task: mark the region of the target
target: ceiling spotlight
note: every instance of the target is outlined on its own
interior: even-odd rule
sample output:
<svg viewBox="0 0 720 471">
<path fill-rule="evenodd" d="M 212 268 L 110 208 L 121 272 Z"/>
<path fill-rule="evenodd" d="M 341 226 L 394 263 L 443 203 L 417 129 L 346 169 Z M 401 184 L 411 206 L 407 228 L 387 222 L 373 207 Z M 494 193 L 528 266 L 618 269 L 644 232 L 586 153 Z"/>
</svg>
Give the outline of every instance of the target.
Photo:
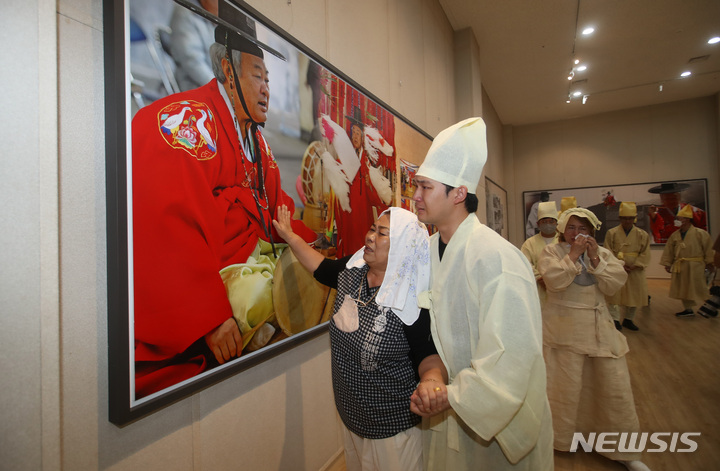
<svg viewBox="0 0 720 471">
<path fill-rule="evenodd" d="M 568 80 L 572 80 L 574 77 L 574 71 L 571 71 L 568 76 L 567 78 Z"/>
<path fill-rule="evenodd" d="M 578 71 L 585 71 L 587 68 L 587 66 L 583 65 L 580 66 L 575 69 Z"/>
<path fill-rule="evenodd" d="M 572 94 L 574 97 L 578 97 L 582 95 L 582 92 L 581 91 L 577 91 Z"/>
<path fill-rule="evenodd" d="M 586 36 L 591 34 L 594 32 L 594 28 L 592 27 L 586 27 L 582 32 L 582 34 Z"/>
<path fill-rule="evenodd" d="M 690 71 L 686 71 L 681 74 L 681 77 L 687 77 L 691 75 L 691 72 Z"/>
<path fill-rule="evenodd" d="M 571 99 L 569 97 L 566 101 L 566 103 L 569 103 L 567 104 L 571 103 Z"/>
<path fill-rule="evenodd" d="M 659 92 L 662 92 L 663 90 L 663 84 L 661 84 L 663 83 L 659 84 L 658 89 Z"/>
<path fill-rule="evenodd" d="M 582 104 L 586 104 L 588 97 L 588 95 L 583 95 L 582 100 Z"/>
<path fill-rule="evenodd" d="M 708 40 L 708 44 L 715 44 L 720 42 L 720 37 L 717 37 L 717 36 Z"/>
<path fill-rule="evenodd" d="M 576 59 L 575 58 L 574 64 L 576 64 L 576 65 L 580 63 L 580 60 Z"/>
</svg>

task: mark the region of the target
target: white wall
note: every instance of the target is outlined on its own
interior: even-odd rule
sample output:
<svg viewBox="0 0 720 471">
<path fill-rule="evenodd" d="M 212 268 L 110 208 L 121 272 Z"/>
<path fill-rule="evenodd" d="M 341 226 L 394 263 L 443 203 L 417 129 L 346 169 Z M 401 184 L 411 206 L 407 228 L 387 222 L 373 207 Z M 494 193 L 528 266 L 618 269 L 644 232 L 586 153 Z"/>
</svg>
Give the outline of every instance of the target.
<svg viewBox="0 0 720 471">
<path fill-rule="evenodd" d="M 57 48 L 55 6 L 46 1 L 4 2 L 0 25 L 0 36 L 3 46 L 0 51 L 0 82 L 3 88 L 2 109 L 0 120 L 0 193 L 2 230 L 0 234 L 0 265 L 2 269 L 0 288 L 0 374 L 2 378 L 2 396 L 0 400 L 0 467 L 8 469 L 40 469 L 44 462 L 58 463 L 60 452 L 59 379 L 58 216 L 58 193 L 56 61 Z"/>
</svg>

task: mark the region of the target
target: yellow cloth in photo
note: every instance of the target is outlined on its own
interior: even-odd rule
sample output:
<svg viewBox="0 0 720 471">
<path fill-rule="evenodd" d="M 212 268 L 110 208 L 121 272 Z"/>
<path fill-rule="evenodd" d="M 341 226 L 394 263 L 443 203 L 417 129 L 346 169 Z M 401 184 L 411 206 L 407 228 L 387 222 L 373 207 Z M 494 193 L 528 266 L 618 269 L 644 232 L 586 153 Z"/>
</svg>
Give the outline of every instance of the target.
<svg viewBox="0 0 720 471">
<path fill-rule="evenodd" d="M 237 323 L 243 338 L 243 348 L 249 343 L 257 329 L 263 324 L 270 319 L 274 312 L 272 290 L 273 276 L 277 259 L 273 256 L 270 244 L 260 240 L 255 250 L 246 263 L 230 265 L 220 271 L 233 312 L 233 316 Z M 276 243 L 276 252 L 279 247 Z M 278 251 L 278 256 L 282 253 Z"/>
</svg>

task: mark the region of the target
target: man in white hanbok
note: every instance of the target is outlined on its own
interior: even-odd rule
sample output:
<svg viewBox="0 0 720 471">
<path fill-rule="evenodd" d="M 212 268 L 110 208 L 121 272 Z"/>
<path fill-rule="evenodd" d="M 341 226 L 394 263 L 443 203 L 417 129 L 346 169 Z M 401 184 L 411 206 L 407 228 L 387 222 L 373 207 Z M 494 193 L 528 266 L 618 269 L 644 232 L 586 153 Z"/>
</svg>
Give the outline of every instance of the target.
<svg viewBox="0 0 720 471">
<path fill-rule="evenodd" d="M 551 416 L 546 393 L 546 374 L 542 355 L 541 314 L 535 279 L 528 261 L 518 249 L 479 221 L 475 214 L 478 200 L 475 194 L 487 156 L 485 126 L 481 118 L 471 118 L 442 131 L 435 139 L 415 178 L 417 189 L 413 198 L 420 221 L 436 225 L 438 232 L 431 237 L 431 290 L 418 298 L 419 305 L 430 308 L 432 338 L 447 371 L 448 384 L 432 381 L 421 381 L 412 397 L 411 410 L 423 416 L 423 448 L 426 470 L 459 470 L 472 469 L 544 471 L 553 469 L 552 432 Z"/>
</svg>

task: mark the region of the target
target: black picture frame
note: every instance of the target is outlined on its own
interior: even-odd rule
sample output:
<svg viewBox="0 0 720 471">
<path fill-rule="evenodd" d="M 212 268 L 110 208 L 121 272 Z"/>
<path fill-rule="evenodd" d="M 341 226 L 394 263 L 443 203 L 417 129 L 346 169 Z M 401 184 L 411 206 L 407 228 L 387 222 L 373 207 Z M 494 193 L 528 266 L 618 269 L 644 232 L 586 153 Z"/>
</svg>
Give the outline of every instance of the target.
<svg viewBox="0 0 720 471">
<path fill-rule="evenodd" d="M 701 210 L 706 217 L 706 230 L 710 231 L 708 191 L 708 185 L 706 177 L 700 179 L 670 180 L 627 184 L 601 185 L 585 187 L 550 189 L 541 189 L 523 192 L 523 218 L 522 225 L 525 238 L 529 237 L 527 225 L 528 217 L 534 203 L 540 201 L 541 193 L 548 192 L 550 201 L 555 201 L 559 211 L 562 197 L 576 197 L 578 206 L 591 209 L 602 223 L 600 230 L 595 235 L 598 243 L 602 244 L 607 230 L 619 224 L 618 210 L 620 201 L 631 201 L 636 203 L 638 214 L 636 225 L 650 234 L 652 246 L 664 246 L 664 242 L 656 242 L 650 225 L 647 209 L 653 205 L 660 207 L 661 203 L 659 192 L 663 186 L 670 188 L 674 185 L 679 188 L 683 188 L 680 192 L 683 199 L 682 204 L 691 204 Z"/>
<path fill-rule="evenodd" d="M 131 354 L 134 336 L 131 317 L 130 294 L 131 276 L 129 262 L 128 194 L 131 183 L 128 179 L 128 147 L 130 140 L 130 98 L 131 89 L 126 68 L 128 53 L 127 0 L 103 0 L 105 99 L 106 175 L 108 295 L 108 365 L 109 421 L 118 426 L 124 426 L 225 379 L 257 365 L 327 331 L 327 322 L 297 334 L 269 347 L 263 348 L 183 383 L 179 383 L 161 394 L 135 402 L 133 397 L 132 384 L 133 365 Z M 257 22 L 362 93 L 369 99 L 386 110 L 420 138 L 431 140 L 430 136 L 294 38 L 247 4 L 238 0 L 231 0 Z"/>
</svg>

